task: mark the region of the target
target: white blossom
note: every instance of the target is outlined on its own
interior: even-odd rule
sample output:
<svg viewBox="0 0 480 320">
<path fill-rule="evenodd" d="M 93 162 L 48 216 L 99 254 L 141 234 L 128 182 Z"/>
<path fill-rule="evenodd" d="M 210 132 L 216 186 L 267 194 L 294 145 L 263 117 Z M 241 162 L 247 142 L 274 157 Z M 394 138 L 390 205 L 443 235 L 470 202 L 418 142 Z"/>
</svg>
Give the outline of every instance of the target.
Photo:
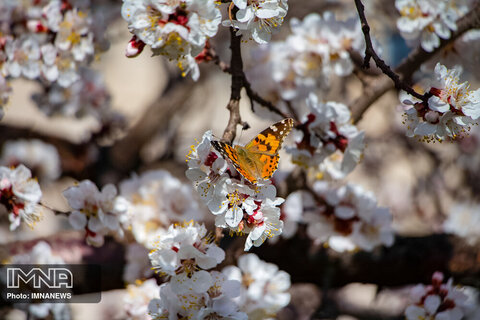
<svg viewBox="0 0 480 320">
<path fill-rule="evenodd" d="M 464 33 L 454 41 L 440 50 L 434 57 L 422 65 L 421 70 L 430 70 L 434 69 L 436 64 L 439 63 L 446 66 L 468 66 L 465 71 L 468 71 L 467 76 L 474 77 L 475 79 L 479 79 L 480 73 L 480 57 L 477 53 L 480 49 L 480 29 L 473 29 L 467 31 Z"/>
<path fill-rule="evenodd" d="M 205 271 L 215 267 L 225 259 L 225 252 L 212 242 L 212 238 L 203 225 L 191 222 L 181 225 L 171 225 L 166 234 L 161 237 L 154 244 L 152 250 L 149 255 L 153 268 L 157 272 L 171 277 L 170 283 L 173 291 L 179 294 L 192 290 L 196 293 L 205 293 L 212 284 L 212 279 L 209 273 Z"/>
<path fill-rule="evenodd" d="M 405 315 L 407 320 L 419 320 L 423 319 L 442 320 L 461 320 L 465 314 L 465 303 L 468 297 L 461 291 L 452 285 L 452 279 L 449 279 L 447 283 L 443 283 L 443 274 L 439 272 L 435 272 L 432 277 L 432 284 L 427 286 L 420 284 L 413 288 L 410 295 L 411 303 L 405 310 Z"/>
<path fill-rule="evenodd" d="M 94 55 L 109 46 L 105 44 L 101 20 L 94 22 L 93 14 L 88 5 L 79 1 L 70 3 L 57 0 L 43 1 L 23 1 L 0 7 L 2 14 L 0 28 L 0 59 L 3 75 L 15 78 L 20 76 L 30 79 L 42 79 L 42 85 L 48 85 L 54 83 L 66 88 L 78 80 L 80 67 L 88 65 L 93 59 Z M 83 9 L 75 7 L 78 3 Z"/>
<path fill-rule="evenodd" d="M 247 315 L 244 313 L 239 311 L 239 305 L 233 300 L 241 294 L 241 285 L 239 281 L 227 278 L 224 274 L 216 271 L 212 271 L 211 276 L 213 280 L 213 285 L 207 290 L 208 297 L 203 308 L 200 309 L 197 318 L 200 319 L 206 319 L 210 318 L 219 319 L 239 319 L 237 320 L 247 319 Z"/>
<path fill-rule="evenodd" d="M 31 227 L 42 218 L 42 213 L 39 204 L 42 194 L 38 182 L 32 178 L 30 170 L 21 164 L 15 168 L 11 168 L 0 166 L 0 202 L 8 214 L 10 222 L 10 230 L 15 230 L 20 224 L 22 220 Z"/>
<path fill-rule="evenodd" d="M 131 231 L 136 241 L 151 249 L 154 241 L 162 235 L 166 233 L 169 226 L 174 223 L 192 220 L 202 220 L 204 213 L 193 193 L 193 189 L 188 185 L 183 183 L 168 172 L 164 170 L 145 171 L 141 176 L 134 175 L 129 179 L 122 181 L 120 185 L 120 194 L 131 203 L 128 213 Z"/>
<path fill-rule="evenodd" d="M 205 292 L 200 294 L 190 291 L 183 294 L 178 294 L 173 291 L 171 283 L 165 283 L 160 286 L 160 299 L 152 299 L 149 305 L 149 313 L 152 318 L 157 319 L 165 318 L 174 319 L 179 317 L 190 319 L 215 319 L 246 320 L 248 316 L 244 313 L 239 311 L 239 308 L 234 299 L 240 295 L 240 285 L 239 281 L 226 279 L 224 275 L 216 271 L 212 271 L 209 273 L 212 280 L 212 284 Z"/>
<path fill-rule="evenodd" d="M 288 9 L 287 0 L 236 0 L 232 2 L 237 6 L 238 10 L 232 20 L 225 20 L 222 25 L 231 26 L 238 30 L 236 35 L 243 35 L 256 41 L 257 43 L 262 44 L 266 43 L 270 41 L 272 32 L 276 31 L 282 25 Z"/>
<path fill-rule="evenodd" d="M 456 20 L 468 12 L 468 7 L 459 0 L 441 0 L 437 1 L 429 0 L 396 0 L 395 5 L 401 16 L 397 21 L 397 26 L 401 34 L 411 46 L 417 45 L 418 41 L 425 51 L 431 52 L 440 45 L 440 39 L 448 39 L 451 35 L 451 31 L 457 31 Z"/>
<path fill-rule="evenodd" d="M 138 0 L 124 0 L 122 7 L 122 16 L 128 23 L 129 30 L 135 37 L 129 42 L 126 53 L 128 57 L 138 56 L 143 49 L 143 43 L 150 46 L 154 55 L 162 55 L 179 61 L 179 66 L 185 76 L 190 71 L 194 80 L 198 79 L 198 70 L 194 58 L 199 55 L 207 44 L 207 40 L 216 34 L 221 20 L 221 13 L 214 1 L 208 0 L 180 0 L 170 1 Z"/>
<path fill-rule="evenodd" d="M 67 11 L 64 16 L 62 22 L 60 22 L 55 41 L 55 45 L 59 50 L 71 52 L 74 60 L 79 61 L 85 60 L 88 56 L 93 56 L 94 52 L 93 34 L 90 29 L 93 22 L 90 16 L 85 12 L 75 9 Z"/>
<path fill-rule="evenodd" d="M 66 189 L 63 194 L 68 201 L 73 210 L 69 216 L 69 221 L 73 228 L 78 229 L 85 229 L 86 233 L 86 240 L 90 245 L 97 246 L 103 245 L 105 235 L 113 235 L 122 238 L 124 234 L 122 227 L 125 222 L 129 204 L 127 200 L 120 196 L 117 196 L 117 191 L 115 186 L 110 184 L 104 186 L 100 192 L 94 183 L 89 180 L 84 180 L 75 186 Z"/>
<path fill-rule="evenodd" d="M 307 234 L 317 243 L 326 243 L 334 250 L 340 252 L 353 250 L 357 248 L 371 252 L 375 247 L 382 245 L 391 246 L 394 240 L 392 225 L 392 216 L 387 208 L 378 207 L 373 193 L 365 191 L 359 185 L 348 184 L 338 188 L 333 188 L 325 182 L 318 182 L 313 185 L 313 190 L 317 195 L 316 199 L 304 190 L 303 196 L 304 220 L 307 224 Z M 318 203 L 319 199 L 323 202 Z"/>
<path fill-rule="evenodd" d="M 302 62 L 296 61 L 300 74 L 308 75 L 312 71 L 312 67 L 321 69 L 322 68 L 326 69 L 325 73 L 331 73 L 341 76 L 348 76 L 353 70 L 353 62 L 351 61 L 349 51 L 363 52 L 365 45 L 358 17 L 354 16 L 346 20 L 338 20 L 332 12 L 326 11 L 323 16 L 313 13 L 308 15 L 301 21 L 294 18 L 291 22 L 292 35 L 286 41 L 298 51 L 306 54 L 306 57 L 300 57 L 300 59 L 310 59 L 308 55 L 317 57 L 316 64 L 309 64 L 308 61 Z"/>
<path fill-rule="evenodd" d="M 278 269 L 276 265 L 262 261 L 254 254 L 244 254 L 238 258 L 238 266 L 227 266 L 222 271 L 228 279 L 238 281 L 242 284 L 240 296 L 236 300 L 240 306 L 240 310 L 248 314 L 248 319 L 264 319 L 276 314 L 279 310 L 288 305 L 290 301 L 290 294 L 288 293 L 291 283 L 289 274 Z"/>
<path fill-rule="evenodd" d="M 221 319 L 247 319 L 246 315 L 238 311 L 238 306 L 232 299 L 240 295 L 240 282 L 233 280 L 229 280 L 222 274 L 216 271 L 207 271 L 222 262 L 225 257 L 225 252 L 215 244 L 203 225 L 191 222 L 181 225 L 173 225 L 169 227 L 168 233 L 160 238 L 149 255 L 153 267 L 156 271 L 169 276 L 169 282 L 163 284 L 160 288 L 160 299 L 152 299 L 149 305 L 149 314 L 154 318 L 175 318 L 179 315 L 191 319 L 204 319 L 208 318 Z"/>
<path fill-rule="evenodd" d="M 456 69 L 448 69 L 439 63 L 435 66 L 435 79 L 426 82 L 427 90 L 431 95 L 426 106 L 422 101 L 403 92 L 401 93 L 400 98 L 403 104 L 411 106 L 406 112 L 407 136 L 412 137 L 418 136 L 424 141 L 428 142 L 434 140 L 442 141 L 448 138 L 454 139 L 458 136 L 467 133 L 472 125 L 480 118 L 480 89 L 470 91 L 468 82 L 459 83 L 460 70 Z"/>
<path fill-rule="evenodd" d="M 334 75 L 343 77 L 351 74 L 353 70 L 353 63 L 350 57 L 350 51 L 363 53 L 365 45 L 358 17 L 352 17 L 346 20 L 338 20 L 333 13 L 328 11 L 321 15 L 314 13 L 309 14 L 302 20 L 291 18 L 290 26 L 292 31 L 285 41 L 272 42 L 268 45 L 252 50 L 251 59 L 248 63 L 246 73 L 255 89 L 285 111 L 289 111 L 283 105 L 282 100 L 293 101 L 299 101 L 308 97 L 309 93 L 318 89 L 324 90 L 328 89 L 331 77 Z M 262 106 L 256 106 L 256 110 L 262 110 Z M 293 108 L 299 108 L 294 103 Z"/>
<path fill-rule="evenodd" d="M 34 35 L 29 35 L 27 34 L 17 39 L 9 38 L 8 37 L 5 45 L 5 52 L 7 60 L 4 64 L 3 67 L 5 73 L 12 77 L 18 77 L 23 76 L 29 79 L 34 79 L 40 77 L 41 65 L 41 53 L 40 49 L 39 38 Z"/>
<path fill-rule="evenodd" d="M 127 291 L 123 300 L 123 309 L 125 313 L 125 319 L 132 320 L 150 320 L 151 318 L 148 313 L 149 309 L 149 304 L 152 299 L 158 299 L 160 286 L 157 284 L 155 279 L 148 279 L 148 280 L 134 284 L 127 285 Z"/>
<path fill-rule="evenodd" d="M 79 70 L 75 70 L 71 73 L 67 72 L 65 81 L 69 85 L 66 87 L 59 85 L 65 80 L 59 80 L 59 84 L 54 84 L 43 91 L 34 94 L 33 99 L 41 111 L 48 115 L 61 115 L 69 117 L 83 117 L 88 115 L 92 116 L 98 120 L 101 120 L 112 113 L 111 102 L 111 97 L 102 77 L 99 73 L 91 69 L 83 68 Z M 72 59 L 70 62 L 75 63 Z"/>
<path fill-rule="evenodd" d="M 351 124 L 349 109 L 343 104 L 334 102 L 320 103 L 316 95 L 311 94 L 307 101 L 309 112 L 304 118 L 301 125 L 294 130 L 295 147 L 287 147 L 286 151 L 292 154 L 292 162 L 306 168 L 312 167 L 324 174 L 329 178 L 334 179 L 342 179 L 355 168 L 362 158 L 364 147 L 364 132 L 359 131 L 355 126 Z"/>
</svg>

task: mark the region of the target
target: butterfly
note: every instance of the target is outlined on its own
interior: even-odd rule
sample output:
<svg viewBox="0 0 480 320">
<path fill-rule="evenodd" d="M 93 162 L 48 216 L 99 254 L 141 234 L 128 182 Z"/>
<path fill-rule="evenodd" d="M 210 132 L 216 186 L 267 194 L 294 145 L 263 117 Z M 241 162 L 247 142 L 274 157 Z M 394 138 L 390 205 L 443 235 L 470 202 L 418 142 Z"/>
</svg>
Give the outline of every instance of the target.
<svg viewBox="0 0 480 320">
<path fill-rule="evenodd" d="M 278 167 L 279 157 L 278 153 L 285 138 L 291 130 L 293 126 L 293 119 L 287 118 L 272 125 L 261 132 L 245 146 L 233 145 L 219 141 L 211 141 L 212 146 L 226 159 L 230 159 L 237 171 L 251 183 L 256 184 L 260 179 L 265 180 L 271 177 Z"/>
</svg>

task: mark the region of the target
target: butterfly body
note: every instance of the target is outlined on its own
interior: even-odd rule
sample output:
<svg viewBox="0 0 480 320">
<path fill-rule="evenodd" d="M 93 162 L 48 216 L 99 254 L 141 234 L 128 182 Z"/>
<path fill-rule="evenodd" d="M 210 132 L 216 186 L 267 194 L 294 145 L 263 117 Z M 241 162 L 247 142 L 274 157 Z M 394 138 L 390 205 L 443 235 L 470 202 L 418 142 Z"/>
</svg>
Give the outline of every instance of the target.
<svg viewBox="0 0 480 320">
<path fill-rule="evenodd" d="M 293 120 L 288 118 L 269 126 L 259 134 L 245 146 L 236 145 L 232 146 L 229 144 L 219 141 L 212 141 L 211 143 L 216 150 L 220 152 L 223 157 L 231 162 L 237 170 L 240 173 L 250 182 L 254 184 L 261 180 L 269 179 L 273 174 L 277 168 L 279 159 L 278 151 L 280 150 L 282 142 L 291 130 L 293 126 Z"/>
</svg>

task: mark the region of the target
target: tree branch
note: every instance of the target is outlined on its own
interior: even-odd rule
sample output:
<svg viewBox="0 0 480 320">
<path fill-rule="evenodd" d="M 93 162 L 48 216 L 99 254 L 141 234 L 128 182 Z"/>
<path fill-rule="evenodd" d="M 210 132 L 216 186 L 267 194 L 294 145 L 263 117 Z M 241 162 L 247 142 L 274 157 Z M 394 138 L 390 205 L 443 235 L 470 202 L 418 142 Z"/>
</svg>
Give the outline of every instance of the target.
<svg viewBox="0 0 480 320">
<path fill-rule="evenodd" d="M 392 287 L 429 282 L 434 271 L 443 271 L 447 277 L 453 275 L 456 282 L 465 285 L 475 286 L 480 273 L 478 261 L 480 250 L 477 246 L 468 245 L 463 239 L 453 236 L 441 234 L 419 237 L 407 237 L 397 236 L 394 245 L 389 248 L 382 247 L 373 252 L 348 253 L 340 255 L 330 250 L 322 250 L 312 253 L 311 240 L 306 237 L 303 229 L 294 238 L 280 241 L 272 247 L 267 243 L 259 247 L 252 248 L 252 252 L 258 254 L 263 260 L 277 264 L 280 269 L 289 273 L 293 283 L 303 283 L 307 282 L 322 286 L 325 281 L 329 281 L 329 288 L 338 288 L 353 282 L 371 283 L 381 286 Z M 125 245 L 107 237 L 104 246 L 97 248 L 86 245 L 82 231 L 69 231 L 30 241 L 17 241 L 0 245 L 0 257 L 4 260 L 14 254 L 27 253 L 38 241 L 47 241 L 52 247 L 53 253 L 63 258 L 66 263 L 75 264 L 83 263 L 100 265 L 102 270 L 102 291 L 124 288 L 122 274 L 126 264 L 125 257 Z M 321 276 L 329 265 L 335 268 L 335 273 L 328 279 Z M 235 238 L 239 243 L 243 243 L 243 239 Z"/>
<path fill-rule="evenodd" d="M 397 236 L 394 245 L 389 248 L 382 247 L 372 252 L 345 253 L 341 255 L 329 250 L 322 250 L 312 253 L 311 240 L 304 234 L 302 229 L 294 238 L 281 241 L 275 245 L 275 250 L 267 244 L 251 250 L 267 261 L 277 264 L 280 269 L 290 273 L 293 284 L 307 282 L 323 286 L 325 279 L 321 276 L 329 264 L 333 264 L 336 271 L 329 280 L 332 288 L 337 288 L 355 282 L 368 283 L 390 287 L 429 282 L 434 271 L 443 271 L 447 277 L 453 275 L 456 281 L 465 285 L 473 285 L 480 274 L 480 266 L 477 261 L 480 254 L 478 247 L 468 245 L 463 239 L 445 234 L 439 234 L 421 237 L 407 237 Z M 278 252 L 283 252 L 279 256 Z"/>
<path fill-rule="evenodd" d="M 232 78 L 230 99 L 227 108 L 231 114 L 226 128 L 223 135 L 223 140 L 232 143 L 236 135 L 236 126 L 242 123 L 239 108 L 239 103 L 241 96 L 241 90 L 244 84 L 243 63 L 241 53 L 241 36 L 236 36 L 236 30 L 232 27 L 230 27 L 231 44 L 230 42 L 231 56 L 230 71 Z"/>
</svg>

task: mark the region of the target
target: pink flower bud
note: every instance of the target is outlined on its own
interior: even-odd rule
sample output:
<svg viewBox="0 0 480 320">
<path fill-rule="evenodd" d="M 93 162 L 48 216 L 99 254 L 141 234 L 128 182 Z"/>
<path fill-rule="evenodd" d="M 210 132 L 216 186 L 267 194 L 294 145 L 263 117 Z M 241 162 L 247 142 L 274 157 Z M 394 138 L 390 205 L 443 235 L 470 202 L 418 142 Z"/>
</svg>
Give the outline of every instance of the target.
<svg viewBox="0 0 480 320">
<path fill-rule="evenodd" d="M 143 50 L 145 46 L 144 42 L 140 40 L 138 40 L 136 36 L 133 36 L 131 40 L 128 42 L 125 53 L 126 57 L 131 58 L 137 57 Z"/>
</svg>

